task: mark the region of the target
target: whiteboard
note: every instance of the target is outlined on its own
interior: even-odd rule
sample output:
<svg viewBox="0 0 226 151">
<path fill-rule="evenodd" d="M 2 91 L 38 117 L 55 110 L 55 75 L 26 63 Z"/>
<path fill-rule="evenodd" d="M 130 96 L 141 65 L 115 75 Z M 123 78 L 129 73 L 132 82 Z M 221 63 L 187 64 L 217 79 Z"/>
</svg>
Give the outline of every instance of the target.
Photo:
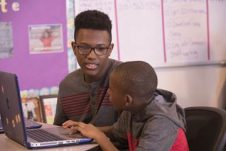
<svg viewBox="0 0 226 151">
<path fill-rule="evenodd" d="M 108 14 L 112 22 L 113 26 L 112 32 L 114 47 L 111 57 L 122 61 L 139 60 L 143 60 L 148 62 L 155 67 L 161 67 L 187 65 L 212 64 L 220 64 L 226 62 L 226 38 L 223 36 L 226 35 L 226 19 L 223 17 L 226 12 L 226 0 L 162 0 L 158 1 L 154 0 L 92 0 L 74 0 L 75 6 L 75 16 L 80 12 L 85 10 L 92 9 L 100 10 Z"/>
</svg>

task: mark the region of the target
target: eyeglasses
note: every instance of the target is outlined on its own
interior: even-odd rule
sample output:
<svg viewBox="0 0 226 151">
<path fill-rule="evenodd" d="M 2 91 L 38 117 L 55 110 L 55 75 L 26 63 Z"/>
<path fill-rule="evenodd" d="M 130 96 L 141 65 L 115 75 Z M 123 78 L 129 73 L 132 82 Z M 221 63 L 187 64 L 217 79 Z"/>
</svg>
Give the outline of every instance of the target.
<svg viewBox="0 0 226 151">
<path fill-rule="evenodd" d="M 78 50 L 79 54 L 83 55 L 87 55 L 91 53 L 92 49 L 93 50 L 95 54 L 99 56 L 106 55 L 109 49 L 110 49 L 110 45 L 106 47 L 98 46 L 100 47 L 91 47 L 87 45 L 79 45 L 75 43 L 75 46 Z"/>
</svg>

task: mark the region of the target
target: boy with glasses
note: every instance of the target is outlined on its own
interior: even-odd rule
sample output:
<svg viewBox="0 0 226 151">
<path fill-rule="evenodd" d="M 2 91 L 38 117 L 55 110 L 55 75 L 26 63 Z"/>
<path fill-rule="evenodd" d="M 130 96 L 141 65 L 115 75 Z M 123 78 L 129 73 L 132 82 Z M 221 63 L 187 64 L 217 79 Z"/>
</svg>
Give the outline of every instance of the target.
<svg viewBox="0 0 226 151">
<path fill-rule="evenodd" d="M 80 68 L 73 72 L 67 75 L 61 82 L 59 87 L 59 91 L 57 105 L 56 115 L 54 121 L 54 125 L 69 125 L 75 121 L 82 121 L 86 123 L 91 122 L 98 126 L 102 126 L 111 125 L 117 120 L 117 115 L 113 108 L 111 103 L 109 100 L 109 95 L 106 93 L 108 88 L 109 75 L 113 68 L 119 64 L 119 62 L 115 60 L 109 58 L 113 48 L 112 40 L 112 36 L 111 32 L 112 26 L 111 22 L 109 18 L 105 13 L 95 10 L 87 10 L 77 15 L 75 19 L 75 28 L 74 39 L 75 41 L 71 43 L 72 47 Z"/>
<path fill-rule="evenodd" d="M 148 63 L 141 61 L 132 61 L 128 62 L 122 63 L 115 68 L 110 75 L 109 90 L 110 99 L 114 106 L 118 111 L 122 112 L 117 122 L 110 128 L 106 131 L 111 140 L 98 128 L 90 124 L 86 124 L 82 122 L 74 122 L 72 128 L 71 126 L 72 131 L 79 131 L 85 136 L 92 138 L 97 142 L 104 151 L 112 151 L 119 150 L 110 142 L 116 140 L 119 146 L 126 144 L 123 140 L 127 140 L 130 151 L 189 151 L 188 145 L 185 133 L 185 116 L 184 111 L 177 103 L 175 94 L 165 90 L 161 90 L 157 89 L 157 76 L 153 68 Z"/>
</svg>

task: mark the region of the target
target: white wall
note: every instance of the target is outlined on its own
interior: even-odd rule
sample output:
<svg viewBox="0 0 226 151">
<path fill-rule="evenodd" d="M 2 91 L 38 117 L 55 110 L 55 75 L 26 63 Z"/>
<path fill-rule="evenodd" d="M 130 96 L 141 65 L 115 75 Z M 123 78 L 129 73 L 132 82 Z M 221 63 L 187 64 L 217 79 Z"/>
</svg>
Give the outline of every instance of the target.
<svg viewBox="0 0 226 151">
<path fill-rule="evenodd" d="M 195 106 L 211 106 L 224 108 L 226 100 L 226 66 L 213 65 L 211 66 L 195 66 L 167 68 L 161 68 L 155 69 L 158 75 L 159 83 L 158 87 L 169 90 L 177 94 L 178 102 L 182 107 Z"/>
<path fill-rule="evenodd" d="M 209 63 L 217 63 L 225 60 L 226 56 L 226 40 L 224 35 L 226 28 L 226 20 L 223 19 L 226 12 L 226 0 L 219 1 L 215 0 L 205 1 L 171 1 L 141 0 L 117 1 L 117 3 L 113 0 L 74 0 L 75 4 L 75 14 L 84 10 L 93 8 L 103 11 L 109 15 L 112 21 L 113 27 L 113 42 L 115 46 L 111 57 L 122 61 L 135 60 L 143 60 L 149 62 L 152 66 L 157 67 L 169 65 L 174 63 L 179 65 L 184 64 L 189 66 L 158 68 L 156 69 L 159 79 L 159 88 L 167 89 L 173 91 L 178 97 L 178 103 L 183 107 L 203 105 L 209 106 L 222 107 L 223 97 L 226 102 L 226 66 L 223 67 L 218 65 L 192 66 L 190 64 Z M 166 47 L 166 58 L 164 59 L 163 44 L 164 42 Z M 163 33 L 165 33 L 165 41 L 163 42 Z M 164 18 L 164 32 L 162 28 Z M 192 53 L 182 53 L 189 52 L 191 49 Z M 209 26 L 207 31 L 207 21 Z M 208 36 L 210 41 L 206 41 Z M 201 44 L 201 47 L 197 45 L 195 44 Z M 207 57 L 209 52 L 209 58 Z"/>
</svg>

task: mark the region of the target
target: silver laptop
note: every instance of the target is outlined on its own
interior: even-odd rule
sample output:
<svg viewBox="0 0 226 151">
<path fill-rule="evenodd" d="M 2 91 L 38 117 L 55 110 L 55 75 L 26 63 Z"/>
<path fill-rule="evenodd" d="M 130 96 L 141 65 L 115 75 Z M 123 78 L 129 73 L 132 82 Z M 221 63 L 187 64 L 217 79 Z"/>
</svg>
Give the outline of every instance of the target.
<svg viewBox="0 0 226 151">
<path fill-rule="evenodd" d="M 14 74 L 0 71 L 0 111 L 2 123 L 3 128 L 6 136 L 15 141 L 29 148 L 53 147 L 66 145 L 81 144 L 93 142 L 91 138 L 84 137 L 79 134 L 70 135 L 70 130 L 59 127 L 44 128 L 42 127 L 38 129 L 26 129 L 24 119 L 20 94 L 17 76 Z"/>
</svg>

